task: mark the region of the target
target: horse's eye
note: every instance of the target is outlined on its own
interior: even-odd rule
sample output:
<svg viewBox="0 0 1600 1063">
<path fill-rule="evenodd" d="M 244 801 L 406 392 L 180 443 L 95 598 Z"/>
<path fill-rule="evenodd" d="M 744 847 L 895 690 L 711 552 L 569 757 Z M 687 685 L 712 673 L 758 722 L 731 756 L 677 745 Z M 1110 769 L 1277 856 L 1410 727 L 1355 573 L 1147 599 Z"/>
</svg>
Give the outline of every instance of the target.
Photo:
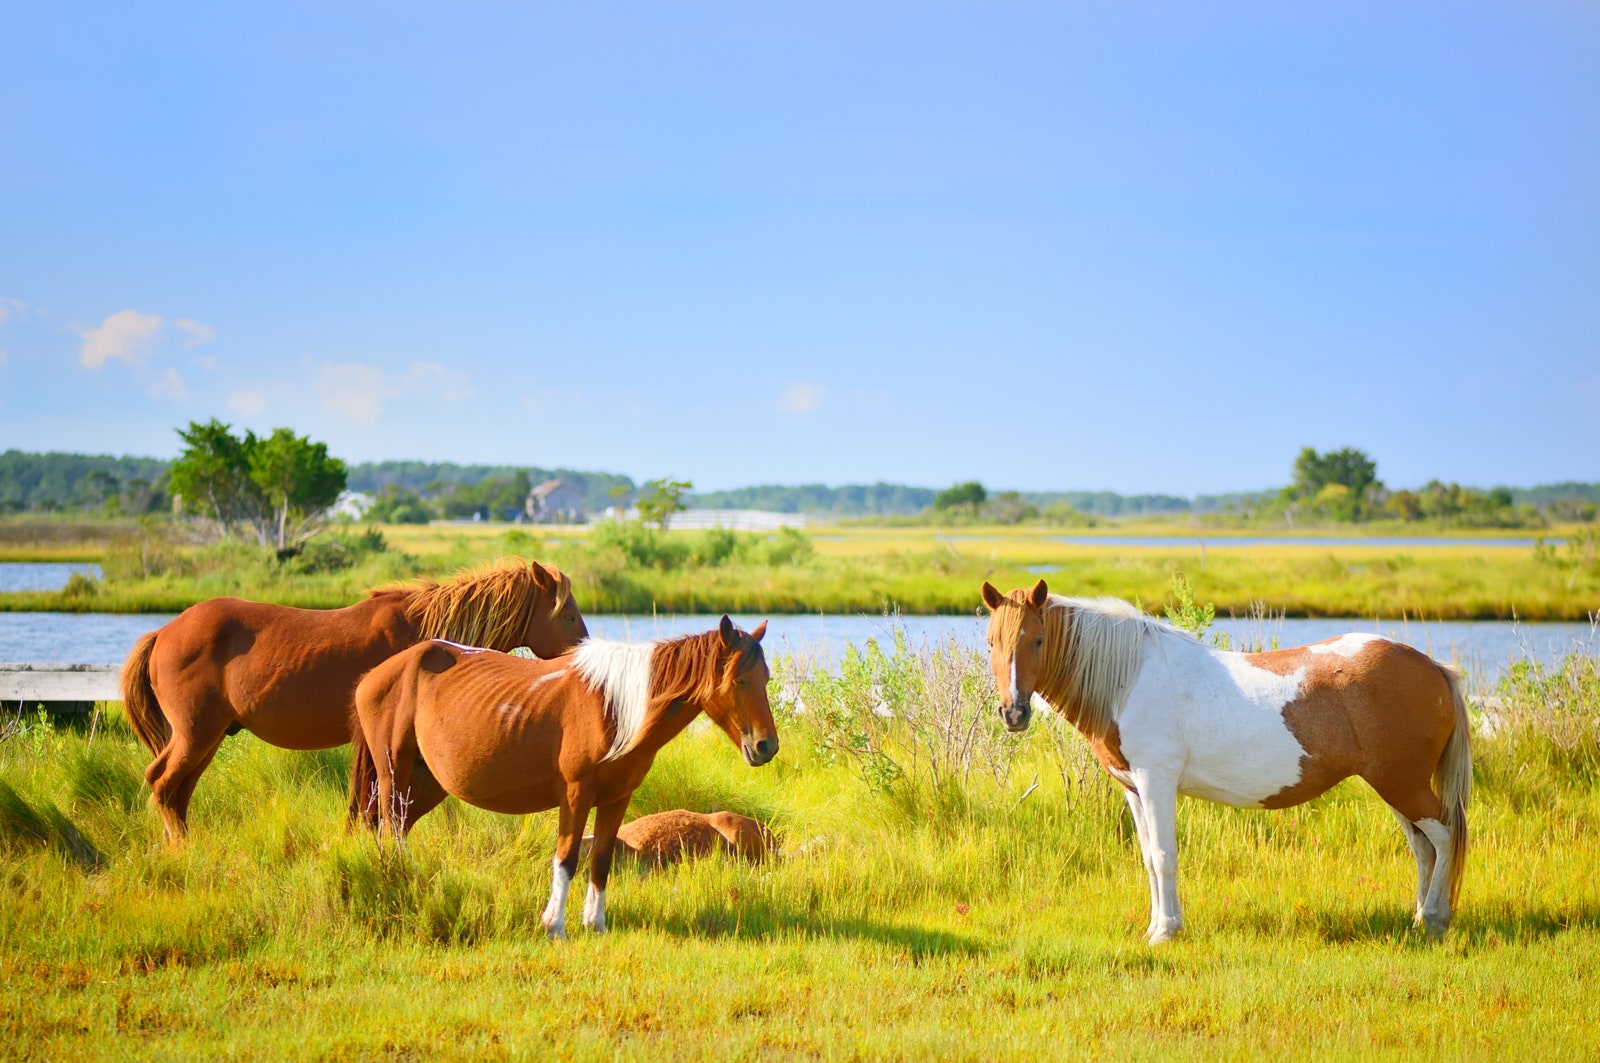
<svg viewBox="0 0 1600 1063">
<path fill-rule="evenodd" d="M 1044 641 L 1042 637 L 1035 640 L 1034 644 L 1035 648 L 1042 648 Z"/>
</svg>

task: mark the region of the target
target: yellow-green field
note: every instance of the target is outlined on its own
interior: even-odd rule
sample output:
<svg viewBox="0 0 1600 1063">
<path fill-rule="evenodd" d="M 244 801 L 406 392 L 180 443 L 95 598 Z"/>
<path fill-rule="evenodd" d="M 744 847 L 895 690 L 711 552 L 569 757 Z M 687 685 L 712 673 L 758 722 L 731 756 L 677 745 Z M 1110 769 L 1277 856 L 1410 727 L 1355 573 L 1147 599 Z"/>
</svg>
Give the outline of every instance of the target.
<svg viewBox="0 0 1600 1063">
<path fill-rule="evenodd" d="M 0 595 L 0 609 L 148 612 L 175 611 L 206 597 L 230 594 L 297 605 L 330 607 L 354 601 L 367 587 L 420 573 L 441 574 L 503 554 L 533 555 L 561 566 L 575 577 L 581 607 L 591 612 L 846 612 L 965 613 L 975 608 L 982 579 L 1008 589 L 1044 577 L 1063 594 L 1120 596 L 1160 609 L 1176 572 L 1186 575 L 1200 599 L 1214 601 L 1221 613 L 1246 614 L 1259 604 L 1287 616 L 1348 616 L 1437 619 L 1583 620 L 1600 608 L 1600 562 L 1540 559 L 1531 547 L 1494 545 L 1491 538 L 1463 536 L 1452 546 L 1370 545 L 1354 535 L 1336 545 L 1228 546 L 1229 536 L 1208 532 L 1204 545 L 1190 538 L 1157 547 L 1058 543 L 1059 529 L 963 528 L 958 535 L 930 528 L 816 527 L 806 535 L 803 550 L 768 556 L 784 543 L 774 536 L 736 535 L 737 548 L 723 557 L 712 554 L 715 533 L 673 532 L 617 546 L 592 529 L 457 525 L 383 527 L 387 552 L 361 555 L 337 570 L 310 570 L 300 562 L 280 564 L 259 552 L 179 545 L 148 535 L 79 546 L 77 557 L 107 565 L 105 582 L 64 592 Z M 7 557 L 61 557 L 61 544 L 12 541 Z"/>
<path fill-rule="evenodd" d="M 1141 943 L 1148 893 L 1122 800 L 1075 739 L 1046 718 L 1018 740 L 996 731 L 981 660 L 951 652 L 857 660 L 836 676 L 806 676 L 784 660 L 772 687 L 785 746 L 772 766 L 750 770 L 720 734 L 694 730 L 667 748 L 630 811 L 733 808 L 773 823 L 787 855 L 759 868 L 712 859 L 650 875 L 625 867 L 612 878 L 608 935 L 583 932 L 573 903 L 570 943 L 552 946 L 537 925 L 549 882 L 554 817 L 507 818 L 449 804 L 419 825 L 403 858 L 342 827 L 346 752 L 287 753 L 245 735 L 229 740 L 197 791 L 188 848 L 167 850 L 137 777 L 147 758 L 113 713 L 90 734 L 33 720 L 0 747 L 0 1054 L 8 1058 L 1013 1059 L 1593 1059 L 1600 1050 L 1600 889 L 1592 872 L 1600 860 L 1600 693 L 1592 669 L 1562 708 L 1578 731 L 1551 729 L 1537 712 L 1503 717 L 1498 737 L 1477 739 L 1472 850 L 1458 921 L 1441 945 L 1409 926 L 1415 867 L 1390 814 L 1363 785 L 1347 783 L 1313 804 L 1274 814 L 1185 802 L 1179 811 L 1185 938 L 1154 950 Z M 943 712 L 952 712 L 965 742 L 939 738 Z M 886 691 L 895 719 L 871 712 Z"/>
</svg>

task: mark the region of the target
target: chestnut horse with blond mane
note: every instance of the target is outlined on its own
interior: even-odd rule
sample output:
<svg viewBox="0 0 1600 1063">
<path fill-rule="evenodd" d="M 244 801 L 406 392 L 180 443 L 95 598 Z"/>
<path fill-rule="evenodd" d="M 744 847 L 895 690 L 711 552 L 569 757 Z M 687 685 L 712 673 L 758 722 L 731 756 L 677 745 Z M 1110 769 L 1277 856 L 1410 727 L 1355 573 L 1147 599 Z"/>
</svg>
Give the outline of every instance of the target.
<svg viewBox="0 0 1600 1063">
<path fill-rule="evenodd" d="M 137 642 L 120 675 L 124 702 L 134 732 L 155 757 L 145 775 L 163 819 L 168 841 L 180 842 L 187 833 L 187 810 L 196 784 L 226 736 L 245 729 L 275 746 L 300 750 L 332 748 L 350 742 L 352 694 L 366 670 L 423 639 L 442 637 L 508 650 L 524 645 L 540 656 L 556 656 L 587 636 L 587 628 L 572 598 L 570 579 L 558 570 L 535 562 L 504 560 L 442 583 L 427 579 L 376 589 L 361 603 L 334 610 L 297 609 L 226 597 L 200 602 Z"/>
<path fill-rule="evenodd" d="M 1124 789 L 1149 877 L 1152 913 L 1146 939 L 1153 944 L 1168 940 L 1183 927 L 1177 892 L 1176 799 L 1181 794 L 1239 807 L 1285 808 L 1313 799 L 1347 777 L 1358 776 L 1371 785 L 1397 816 L 1418 865 L 1416 921 L 1436 938 L 1446 931 L 1457 901 L 1468 845 L 1466 810 L 1471 782 L 1469 723 L 1460 673 L 1403 644 L 1373 634 L 1348 634 L 1299 648 L 1250 653 L 1216 650 L 1114 598 L 1076 599 L 1050 595 L 1042 579 L 1032 590 L 1002 595 L 986 581 L 980 593 L 989 610 L 989 652 L 1005 725 L 1016 732 L 1028 727 L 1031 697 L 1037 695 L 1085 736 L 1099 762 Z"/>
<path fill-rule="evenodd" d="M 779 748 L 767 693 L 769 674 L 760 643 L 766 623 L 746 634 L 724 616 L 718 628 L 701 634 L 637 644 L 590 639 L 556 660 L 529 660 L 441 641 L 422 643 L 382 663 L 359 683 L 354 701 L 365 748 L 358 747 L 352 774 L 352 798 L 375 806 L 381 829 L 400 841 L 415 822 L 449 795 L 490 811 L 518 814 L 560 809 L 552 892 L 542 920 L 551 938 L 565 938 L 565 908 L 591 809 L 596 815 L 583 924 L 592 930 L 605 930 L 605 893 L 618 832 L 630 799 L 664 745 L 704 711 L 755 767 L 769 762 Z"/>
</svg>

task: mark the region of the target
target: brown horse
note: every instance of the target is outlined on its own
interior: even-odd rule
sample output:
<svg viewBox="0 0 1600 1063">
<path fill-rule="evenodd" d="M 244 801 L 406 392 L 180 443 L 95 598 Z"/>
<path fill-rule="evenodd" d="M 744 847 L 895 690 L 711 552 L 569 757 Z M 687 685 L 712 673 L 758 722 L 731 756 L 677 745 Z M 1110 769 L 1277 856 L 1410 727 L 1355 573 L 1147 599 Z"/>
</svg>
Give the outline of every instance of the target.
<svg viewBox="0 0 1600 1063">
<path fill-rule="evenodd" d="M 551 937 L 565 938 L 564 911 L 589 812 L 596 809 L 590 885 L 582 919 L 586 928 L 605 930 L 605 892 L 618 830 L 631 797 L 661 747 L 703 711 L 736 744 L 752 767 L 767 763 L 779 749 L 767 694 L 769 673 L 760 644 L 766 624 L 744 633 L 725 616 L 717 630 L 639 645 L 589 639 L 571 653 L 550 661 L 528 660 L 439 641 L 421 644 L 384 662 L 360 682 L 356 694 L 357 716 L 369 756 L 357 760 L 351 781 L 354 799 L 375 801 L 383 824 L 396 840 L 449 793 L 470 804 L 497 812 L 521 814 L 559 808 L 559 827 L 551 896 L 542 919 Z"/>
<path fill-rule="evenodd" d="M 625 823 L 617 833 L 614 861 L 626 856 L 653 868 L 689 859 L 698 859 L 722 852 L 735 854 L 752 863 L 761 863 L 778 852 L 778 841 L 772 831 L 758 820 L 729 811 L 705 814 L 679 809 L 647 815 Z M 584 838 L 585 852 L 593 844 L 593 835 Z"/>
<path fill-rule="evenodd" d="M 1031 699 L 1035 694 L 1085 736 L 1099 762 L 1124 789 L 1149 877 L 1152 912 L 1146 940 L 1164 943 L 1183 926 L 1176 888 L 1177 853 L 1176 802 L 1180 794 L 1238 807 L 1285 808 L 1311 800 L 1351 775 L 1363 778 L 1396 813 L 1415 858 L 1419 875 L 1415 921 L 1437 937 L 1449 926 L 1467 855 L 1471 763 L 1469 725 L 1460 674 L 1408 646 L 1373 634 L 1348 634 L 1307 646 L 1255 654 L 1211 648 L 1119 600 L 1053 597 L 1042 579 L 1032 590 L 1003 595 L 985 581 L 981 599 L 992 611 L 988 634 L 991 664 L 1006 725 L 1017 732 L 1028 726 Z"/>
<path fill-rule="evenodd" d="M 124 666 L 120 682 L 131 727 L 155 757 L 145 775 L 162 815 L 168 841 L 180 841 L 187 833 L 187 810 L 196 784 L 226 735 L 245 729 L 275 746 L 303 750 L 333 748 L 351 740 L 351 696 L 362 674 L 398 651 L 427 638 L 446 637 L 508 650 L 524 644 L 541 656 L 556 656 L 588 636 L 565 573 L 538 563 L 505 560 L 442 584 L 428 579 L 374 590 L 365 601 L 339 610 L 307 610 L 258 603 L 235 598 L 216 598 L 194 605 L 166 625 L 140 639 Z"/>
</svg>

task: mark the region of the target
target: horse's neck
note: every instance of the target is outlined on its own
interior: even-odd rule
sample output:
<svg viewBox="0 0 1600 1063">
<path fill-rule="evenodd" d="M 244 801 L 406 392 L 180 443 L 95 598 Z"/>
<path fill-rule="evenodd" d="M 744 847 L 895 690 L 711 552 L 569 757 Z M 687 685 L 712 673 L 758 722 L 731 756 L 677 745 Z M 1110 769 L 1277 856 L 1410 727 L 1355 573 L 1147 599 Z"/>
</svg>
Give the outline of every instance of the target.
<svg viewBox="0 0 1600 1063">
<path fill-rule="evenodd" d="M 686 700 L 674 702 L 651 714 L 646 720 L 631 752 L 643 752 L 652 757 L 666 744 L 679 734 L 702 713 L 704 707 Z"/>
</svg>

